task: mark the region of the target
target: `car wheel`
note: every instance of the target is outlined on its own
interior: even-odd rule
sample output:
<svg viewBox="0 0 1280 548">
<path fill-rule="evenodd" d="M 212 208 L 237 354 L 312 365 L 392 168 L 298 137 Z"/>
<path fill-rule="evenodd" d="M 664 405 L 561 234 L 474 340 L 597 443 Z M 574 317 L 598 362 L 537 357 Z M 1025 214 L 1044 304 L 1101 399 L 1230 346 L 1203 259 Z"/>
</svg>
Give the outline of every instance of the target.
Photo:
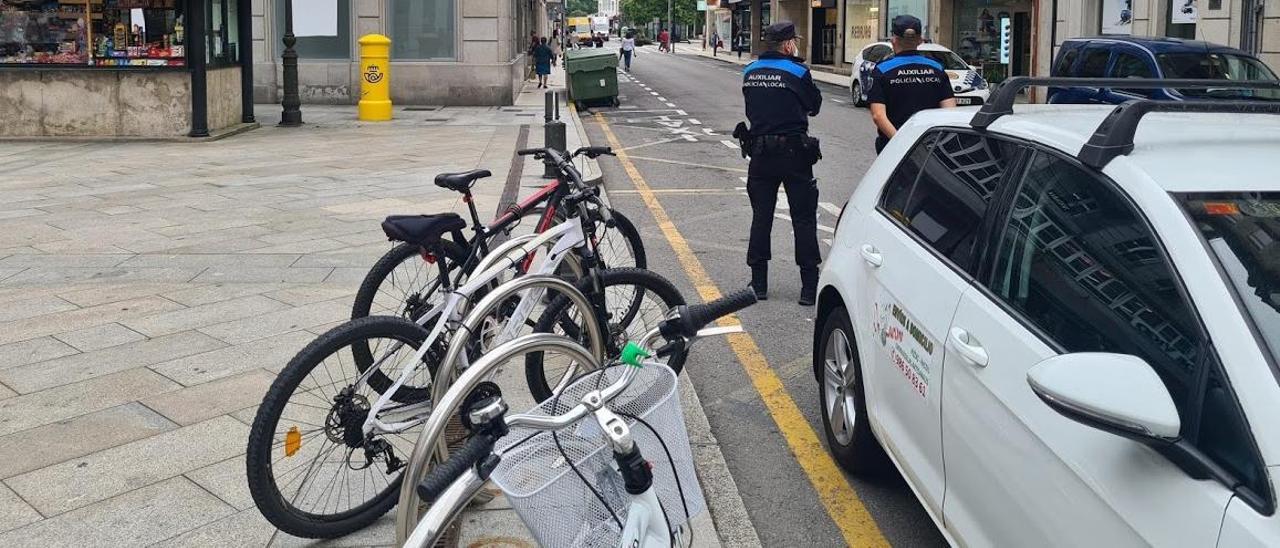
<svg viewBox="0 0 1280 548">
<path fill-rule="evenodd" d="M 843 306 L 832 309 L 825 319 L 814 358 L 819 377 L 823 425 L 830 452 L 840 465 L 853 474 L 867 476 L 875 475 L 884 470 L 887 459 L 871 429 L 866 408 L 861 369 L 854 344 L 854 333 L 846 310 Z"/>
<path fill-rule="evenodd" d="M 862 94 L 861 86 L 859 80 L 855 77 L 851 85 L 851 99 L 855 107 L 866 107 L 867 103 Z"/>
</svg>

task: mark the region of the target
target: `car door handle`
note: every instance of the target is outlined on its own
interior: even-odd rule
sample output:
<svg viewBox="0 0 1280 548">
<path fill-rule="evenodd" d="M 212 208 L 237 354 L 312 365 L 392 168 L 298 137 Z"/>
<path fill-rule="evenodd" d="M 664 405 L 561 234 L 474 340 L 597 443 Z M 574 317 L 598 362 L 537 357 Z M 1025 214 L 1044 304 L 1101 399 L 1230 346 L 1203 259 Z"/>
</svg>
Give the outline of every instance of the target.
<svg viewBox="0 0 1280 548">
<path fill-rule="evenodd" d="M 881 253 L 873 246 L 869 244 L 863 244 L 860 249 L 861 255 L 866 262 L 872 266 L 877 268 L 881 266 L 883 261 Z"/>
<path fill-rule="evenodd" d="M 966 331 L 958 327 L 953 327 L 950 331 L 949 346 L 969 362 L 980 367 L 984 367 L 989 363 L 989 357 L 987 351 Z"/>
</svg>

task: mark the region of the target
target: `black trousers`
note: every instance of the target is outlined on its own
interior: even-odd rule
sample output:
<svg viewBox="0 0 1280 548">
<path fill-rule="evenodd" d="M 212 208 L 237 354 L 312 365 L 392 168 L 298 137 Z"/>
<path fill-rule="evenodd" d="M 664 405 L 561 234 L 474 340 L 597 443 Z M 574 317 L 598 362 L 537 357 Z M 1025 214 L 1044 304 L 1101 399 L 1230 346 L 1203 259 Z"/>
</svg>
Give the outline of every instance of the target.
<svg viewBox="0 0 1280 548">
<path fill-rule="evenodd" d="M 821 261 L 817 238 L 816 213 L 819 193 L 811 165 L 791 155 L 752 157 L 749 165 L 747 189 L 753 212 L 747 256 L 747 265 L 763 264 L 771 259 L 771 244 L 770 240 L 779 186 L 784 187 L 789 206 L 794 235 L 795 261 L 801 267 L 816 267 Z"/>
</svg>

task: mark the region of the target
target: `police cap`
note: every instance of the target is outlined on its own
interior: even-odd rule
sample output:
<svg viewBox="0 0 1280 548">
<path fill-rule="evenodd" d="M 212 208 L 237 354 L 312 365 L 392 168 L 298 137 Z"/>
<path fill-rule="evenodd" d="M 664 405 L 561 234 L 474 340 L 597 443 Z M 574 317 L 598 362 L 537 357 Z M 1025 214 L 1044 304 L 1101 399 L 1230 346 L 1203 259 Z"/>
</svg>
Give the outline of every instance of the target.
<svg viewBox="0 0 1280 548">
<path fill-rule="evenodd" d="M 911 15 L 904 14 L 896 16 L 892 21 L 891 26 L 891 31 L 894 36 L 910 38 L 922 36 L 922 21 L 916 17 Z"/>
<path fill-rule="evenodd" d="M 785 20 L 773 23 L 763 30 L 763 35 L 766 41 L 778 43 L 800 37 L 796 33 L 796 29 L 794 23 Z"/>
</svg>

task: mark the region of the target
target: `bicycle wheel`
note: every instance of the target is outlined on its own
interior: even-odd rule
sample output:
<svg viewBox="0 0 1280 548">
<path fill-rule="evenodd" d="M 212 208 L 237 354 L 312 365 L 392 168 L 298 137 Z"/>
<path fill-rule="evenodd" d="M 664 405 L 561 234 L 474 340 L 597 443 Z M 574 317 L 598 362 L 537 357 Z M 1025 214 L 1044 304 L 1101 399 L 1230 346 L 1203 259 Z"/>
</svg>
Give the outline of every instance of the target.
<svg viewBox="0 0 1280 548">
<path fill-rule="evenodd" d="M 593 292 L 591 280 L 584 280 L 577 285 L 592 302 L 604 301 L 609 331 L 605 336 L 612 342 L 608 346 L 618 350 L 629 340 L 637 340 L 664 320 L 671 307 L 686 304 L 683 296 L 668 280 L 651 271 L 632 268 L 599 270 L 603 294 Z M 573 363 L 566 360 L 547 360 L 541 352 L 531 352 L 525 356 L 526 381 L 531 394 L 539 403 L 552 395 L 552 388 L 558 384 Z M 588 344 L 582 326 L 583 316 L 564 296 L 558 296 L 544 310 L 534 328 L 534 332 L 563 334 L 582 343 Z M 683 352 L 670 357 L 666 364 L 678 373 L 682 368 L 685 358 Z"/>
<path fill-rule="evenodd" d="M 370 346 L 380 355 L 399 345 L 388 361 L 389 366 L 404 366 L 428 334 L 424 328 L 401 318 L 378 316 L 356 320 L 332 329 L 308 345 L 283 369 L 264 397 L 251 427 L 246 454 L 247 484 L 256 506 L 270 523 L 290 535 L 309 538 L 330 538 L 344 535 L 371 524 L 396 504 L 404 460 L 412 452 L 417 430 L 365 437 L 362 426 L 378 394 L 367 385 L 357 388 L 352 385 L 359 373 L 352 357 L 345 356 L 357 342 Z M 387 421 L 404 420 L 427 410 L 409 405 L 389 405 L 382 415 Z M 420 376 L 433 375 L 434 364 L 426 364 Z"/>
<path fill-rule="evenodd" d="M 378 260 L 365 277 L 356 295 L 351 316 L 353 320 L 372 315 L 393 315 L 415 320 L 441 300 L 438 281 L 441 272 L 453 277 L 469 256 L 465 247 L 450 240 L 440 240 L 444 256 L 435 258 L 433 264 L 422 257 L 421 247 L 414 244 L 402 243 L 395 246 Z"/>
</svg>

